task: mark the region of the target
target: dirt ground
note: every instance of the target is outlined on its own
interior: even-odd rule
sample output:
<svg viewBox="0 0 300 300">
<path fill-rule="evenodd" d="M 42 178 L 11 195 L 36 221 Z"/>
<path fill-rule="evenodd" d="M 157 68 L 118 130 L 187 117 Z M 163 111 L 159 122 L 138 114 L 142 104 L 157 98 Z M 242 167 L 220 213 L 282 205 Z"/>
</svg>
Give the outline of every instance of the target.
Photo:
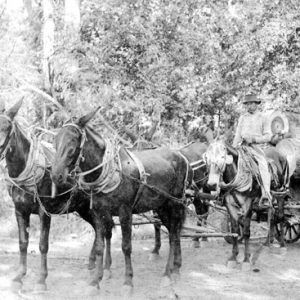
<svg viewBox="0 0 300 300">
<path fill-rule="evenodd" d="M 191 240 L 187 238 L 182 239 L 182 250 L 183 262 L 180 279 L 173 283 L 170 295 L 161 286 L 162 276 L 167 259 L 168 241 L 165 235 L 164 236 L 159 260 L 149 262 L 149 254 L 153 246 L 154 241 L 151 237 L 153 230 L 151 225 L 143 225 L 134 229 L 133 250 L 134 286 L 133 299 L 165 299 L 172 296 L 177 299 L 299 299 L 300 283 L 300 242 L 289 245 L 286 252 L 279 251 L 277 247 L 267 248 L 257 241 L 251 241 L 251 250 L 254 263 L 250 271 L 243 271 L 240 264 L 234 269 L 227 268 L 226 261 L 231 252 L 231 246 L 225 242 L 223 238 L 211 238 L 206 242 L 202 242 L 200 248 L 193 248 Z M 10 284 L 18 264 L 18 240 L 3 234 L 0 238 L 0 299 L 56 299 L 83 299 L 87 300 L 100 299 L 124 299 L 122 288 L 124 273 L 124 261 L 121 249 L 121 235 L 118 227 L 113 234 L 112 249 L 112 278 L 101 283 L 99 293 L 94 296 L 88 296 L 86 292 L 86 283 L 90 273 L 87 269 L 88 255 L 93 239 L 92 233 L 86 233 L 82 235 L 71 234 L 54 237 L 50 234 L 50 247 L 48 259 L 49 274 L 47 280 L 47 292 L 36 294 L 33 289 L 37 276 L 40 262 L 39 258 L 38 239 L 33 237 L 30 241 L 28 260 L 28 271 L 24 281 L 23 289 L 18 293 L 11 293 Z M 241 245 L 239 259 L 242 260 L 243 247 Z"/>
</svg>

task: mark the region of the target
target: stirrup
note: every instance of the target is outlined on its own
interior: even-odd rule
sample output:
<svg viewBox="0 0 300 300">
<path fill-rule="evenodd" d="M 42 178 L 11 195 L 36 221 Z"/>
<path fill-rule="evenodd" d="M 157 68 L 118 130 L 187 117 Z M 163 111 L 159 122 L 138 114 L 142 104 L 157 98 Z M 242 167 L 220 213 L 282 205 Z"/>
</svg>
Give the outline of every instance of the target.
<svg viewBox="0 0 300 300">
<path fill-rule="evenodd" d="M 258 207 L 261 208 L 265 209 L 266 208 L 271 208 L 273 206 L 269 198 L 265 197 L 261 197 L 258 204 Z"/>
</svg>

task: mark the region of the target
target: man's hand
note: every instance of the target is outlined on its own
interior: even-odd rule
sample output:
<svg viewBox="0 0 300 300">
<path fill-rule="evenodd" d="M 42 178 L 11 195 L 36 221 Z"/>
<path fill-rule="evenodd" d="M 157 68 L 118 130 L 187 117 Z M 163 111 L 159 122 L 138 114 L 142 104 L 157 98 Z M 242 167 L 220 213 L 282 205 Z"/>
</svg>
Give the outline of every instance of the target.
<svg viewBox="0 0 300 300">
<path fill-rule="evenodd" d="M 255 138 L 251 136 L 247 135 L 243 137 L 243 141 L 247 144 L 249 145 L 255 142 Z"/>
</svg>

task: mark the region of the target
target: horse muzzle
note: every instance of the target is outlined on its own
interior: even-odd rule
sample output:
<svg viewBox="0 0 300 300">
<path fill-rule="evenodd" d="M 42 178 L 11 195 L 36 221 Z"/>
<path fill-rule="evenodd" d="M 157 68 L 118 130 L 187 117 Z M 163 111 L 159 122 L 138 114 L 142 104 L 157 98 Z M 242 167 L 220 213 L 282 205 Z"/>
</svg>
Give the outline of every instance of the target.
<svg viewBox="0 0 300 300">
<path fill-rule="evenodd" d="M 209 188 L 211 191 L 215 191 L 219 190 L 220 179 L 220 175 L 216 174 L 210 174 L 208 178 L 207 184 Z"/>
<path fill-rule="evenodd" d="M 67 181 L 67 177 L 68 173 L 67 170 L 59 170 L 54 167 L 52 167 L 52 171 L 51 176 L 52 180 L 56 186 L 59 186 L 65 184 Z"/>
</svg>

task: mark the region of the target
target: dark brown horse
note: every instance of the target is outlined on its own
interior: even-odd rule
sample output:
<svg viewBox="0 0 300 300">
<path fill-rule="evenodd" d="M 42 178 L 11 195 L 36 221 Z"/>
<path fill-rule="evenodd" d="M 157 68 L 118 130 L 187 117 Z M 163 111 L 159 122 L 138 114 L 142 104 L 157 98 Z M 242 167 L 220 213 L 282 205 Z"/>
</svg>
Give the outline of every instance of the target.
<svg viewBox="0 0 300 300">
<path fill-rule="evenodd" d="M 20 289 L 22 285 L 22 279 L 26 275 L 27 267 L 27 251 L 29 240 L 30 215 L 35 214 L 39 215 L 40 221 L 40 236 L 39 247 L 41 254 L 41 267 L 39 277 L 35 288 L 41 290 L 46 290 L 46 278 L 48 273 L 47 262 L 47 256 L 49 245 L 49 232 L 50 228 L 51 214 L 58 214 L 77 211 L 83 219 L 87 221 L 94 227 L 93 220 L 90 214 L 89 205 L 89 200 L 78 192 L 68 183 L 59 187 L 56 198 L 51 198 L 51 191 L 52 181 L 50 175 L 50 170 L 45 162 L 45 156 L 40 144 L 31 139 L 15 119 L 16 115 L 23 101 L 19 101 L 5 114 L 0 114 L 0 149 L 1 159 L 5 159 L 8 172 L 8 176 L 7 180 L 10 194 L 15 206 L 15 213 L 18 225 L 19 235 L 20 265 L 17 274 L 13 280 L 13 289 Z M 90 268 L 92 268 L 94 261 L 94 253 L 92 249 L 90 256 Z M 110 240 L 110 236 L 105 236 Z"/>
<path fill-rule="evenodd" d="M 198 224 L 205 224 L 209 206 L 207 205 L 206 200 L 203 193 L 208 193 L 210 192 L 206 184 L 207 182 L 207 172 L 206 165 L 203 159 L 203 155 L 207 148 L 208 147 L 206 143 L 198 142 L 193 142 L 178 149 L 178 150 L 188 161 L 193 172 L 193 180 L 190 189 L 193 193 L 191 197 L 187 194 L 187 198 L 192 198 L 191 203 L 194 204 L 196 214 L 201 217 Z M 152 252 L 151 258 L 155 259 L 159 252 L 161 244 L 161 234 L 160 236 L 161 224 L 154 224 L 155 234 L 155 246 Z M 199 242 L 199 238 L 193 238 L 194 243 L 194 247 L 197 248 L 200 246 Z M 204 237 L 203 240 L 207 240 Z M 149 145 L 153 147 L 154 149 L 153 145 Z"/>
<path fill-rule="evenodd" d="M 242 268 L 246 270 L 250 268 L 250 254 L 249 249 L 250 227 L 251 218 L 254 207 L 261 195 L 261 188 L 259 184 L 259 178 L 253 175 L 249 168 L 249 160 L 244 156 L 244 152 L 238 151 L 230 146 L 226 145 L 223 141 L 214 141 L 208 148 L 204 156 L 207 164 L 209 173 L 208 184 L 213 189 L 218 191 L 221 190 L 224 194 L 225 204 L 231 219 L 232 232 L 238 233 L 240 223 L 243 227 L 243 234 L 245 245 L 244 259 Z M 267 157 L 272 160 L 276 167 L 274 173 L 276 178 L 273 182 L 272 187 L 274 191 L 285 186 L 288 176 L 288 162 L 274 149 L 270 148 L 266 153 Z M 281 224 L 281 246 L 284 247 L 283 220 L 283 200 L 281 197 L 277 199 L 278 211 L 277 217 Z M 227 263 L 231 266 L 235 265 L 237 261 L 238 249 L 238 238 L 234 236 L 232 254 Z M 246 162 L 246 168 L 243 167 Z M 269 233 L 273 233 L 272 229 Z"/>
<path fill-rule="evenodd" d="M 68 175 L 75 168 L 80 170 L 78 183 L 80 187 L 90 194 L 91 215 L 96 226 L 96 263 L 97 271 L 92 278 L 90 285 L 98 288 L 103 275 L 103 260 L 105 223 L 111 220 L 112 215 L 118 215 L 122 232 L 122 248 L 125 259 L 125 277 L 124 288 L 131 291 L 133 286 L 132 280 L 133 272 L 131 261 L 131 254 L 132 250 L 131 237 L 132 214 L 155 210 L 163 224 L 169 230 L 169 242 L 170 246 L 168 259 L 164 274 L 166 280 L 169 284 L 171 274 L 178 274 L 182 262 L 180 240 L 180 234 L 185 215 L 183 199 L 186 185 L 190 182 L 192 174 L 188 162 L 179 152 L 173 151 L 166 147 L 149 150 L 130 152 L 124 148 L 116 149 L 108 139 L 104 138 L 87 125 L 90 119 L 95 115 L 96 111 L 79 119 L 76 124 L 69 123 L 63 126 L 56 138 L 56 153 L 54 163 L 52 167 L 52 179 L 59 187 L 66 182 Z"/>
</svg>

